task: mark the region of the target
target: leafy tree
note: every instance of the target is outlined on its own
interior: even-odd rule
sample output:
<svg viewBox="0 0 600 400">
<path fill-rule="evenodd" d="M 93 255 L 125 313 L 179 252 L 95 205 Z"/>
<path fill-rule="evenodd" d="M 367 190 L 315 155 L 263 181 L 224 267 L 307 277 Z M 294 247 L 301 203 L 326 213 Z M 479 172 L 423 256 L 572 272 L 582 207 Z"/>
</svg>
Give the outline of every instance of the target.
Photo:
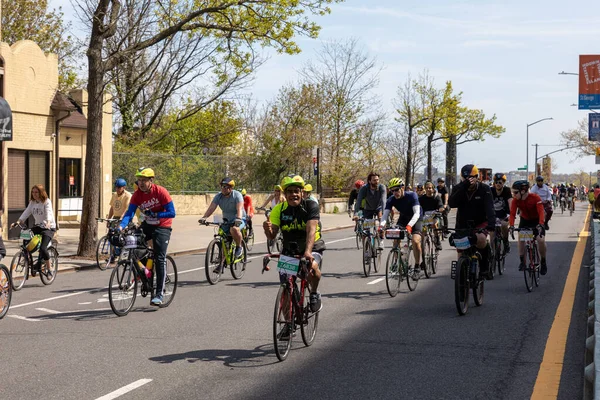
<svg viewBox="0 0 600 400">
<path fill-rule="evenodd" d="M 578 122 L 577 127 L 566 131 L 561 132 L 561 144 L 563 144 L 565 148 L 572 148 L 571 152 L 577 157 L 579 158 L 596 154 L 596 149 L 598 146 L 598 142 L 588 140 L 588 119 L 584 118 Z"/>
<path fill-rule="evenodd" d="M 84 193 L 82 222 L 78 255 L 93 255 L 95 244 L 96 222 L 94 218 L 98 213 L 98 196 L 100 188 L 100 178 L 96 166 L 100 163 L 104 93 L 108 72 L 115 69 L 129 58 L 170 38 L 180 32 L 187 32 L 200 40 L 204 36 L 215 43 L 214 52 L 205 51 L 201 53 L 216 64 L 214 75 L 218 83 L 228 81 L 231 75 L 250 68 L 250 64 L 257 47 L 275 47 L 280 53 L 297 54 L 301 50 L 294 40 L 295 35 L 304 35 L 314 38 L 318 36 L 319 28 L 307 15 L 323 15 L 329 12 L 327 5 L 337 0 L 306 0 L 300 1 L 278 0 L 210 0 L 205 1 L 185 0 L 169 0 L 161 3 L 150 0 L 138 0 L 142 7 L 151 7 L 153 18 L 145 23 L 146 33 L 139 40 L 124 43 L 119 47 L 108 52 L 107 43 L 127 21 L 123 0 L 87 0 L 87 5 L 82 8 L 91 12 L 88 16 L 92 25 L 89 45 L 87 50 L 88 64 L 88 137 L 86 153 L 85 179 L 88 190 Z M 228 62 L 222 65 L 223 56 Z"/>
<path fill-rule="evenodd" d="M 76 39 L 68 33 L 71 24 L 64 22 L 61 9 L 48 10 L 47 0 L 0 0 L 1 20 L 1 36 L 3 41 L 11 45 L 20 40 L 30 40 L 36 42 L 44 52 L 49 52 L 57 54 L 59 62 L 59 90 L 64 91 L 78 87 L 81 83 L 77 76 L 76 69 L 76 62 L 79 46 Z"/>
</svg>

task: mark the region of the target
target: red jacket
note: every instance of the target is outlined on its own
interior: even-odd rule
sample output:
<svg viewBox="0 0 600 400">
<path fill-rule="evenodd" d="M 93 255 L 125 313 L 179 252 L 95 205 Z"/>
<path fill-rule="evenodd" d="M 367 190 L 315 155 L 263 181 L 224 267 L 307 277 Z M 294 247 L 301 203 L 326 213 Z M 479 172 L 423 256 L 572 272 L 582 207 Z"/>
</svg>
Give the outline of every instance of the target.
<svg viewBox="0 0 600 400">
<path fill-rule="evenodd" d="M 514 226 L 517 209 L 519 209 L 521 218 L 527 220 L 538 220 L 539 224 L 543 225 L 545 217 L 544 208 L 540 197 L 534 193 L 529 193 L 525 200 L 518 200 L 514 197 L 512 203 L 511 201 L 509 222 L 510 226 Z"/>
<path fill-rule="evenodd" d="M 244 202 L 244 209 L 247 215 L 251 218 L 252 218 L 255 212 L 255 210 L 253 207 L 252 200 L 250 196 L 249 195 L 245 195 L 243 196 Z"/>
</svg>

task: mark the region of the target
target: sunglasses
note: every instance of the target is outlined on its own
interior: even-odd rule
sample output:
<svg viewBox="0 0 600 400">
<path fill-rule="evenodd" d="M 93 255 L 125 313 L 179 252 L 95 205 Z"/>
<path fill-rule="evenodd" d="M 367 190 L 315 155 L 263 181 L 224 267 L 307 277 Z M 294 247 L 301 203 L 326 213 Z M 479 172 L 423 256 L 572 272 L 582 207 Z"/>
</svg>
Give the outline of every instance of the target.
<svg viewBox="0 0 600 400">
<path fill-rule="evenodd" d="M 503 181 L 499 180 L 500 181 L 495 181 L 495 184 L 503 184 Z"/>
<path fill-rule="evenodd" d="M 401 190 L 401 188 L 395 188 L 390 190 L 393 192 L 397 192 Z"/>
<path fill-rule="evenodd" d="M 222 186 L 221 184 L 221 188 L 226 188 L 230 189 L 233 188 L 229 185 L 223 184 Z"/>
<path fill-rule="evenodd" d="M 478 178 L 478 175 L 471 175 L 466 178 Z"/>
</svg>

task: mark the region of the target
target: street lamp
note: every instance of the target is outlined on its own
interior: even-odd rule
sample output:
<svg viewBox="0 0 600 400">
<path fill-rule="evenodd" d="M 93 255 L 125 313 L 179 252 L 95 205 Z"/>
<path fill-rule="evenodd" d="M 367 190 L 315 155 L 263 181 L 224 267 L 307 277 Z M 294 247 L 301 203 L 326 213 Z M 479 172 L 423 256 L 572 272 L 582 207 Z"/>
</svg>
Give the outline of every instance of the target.
<svg viewBox="0 0 600 400">
<path fill-rule="evenodd" d="M 577 76 L 579 75 L 578 73 L 574 73 L 562 71 L 557 74 L 562 75 L 573 75 Z"/>
<path fill-rule="evenodd" d="M 526 179 L 529 180 L 529 127 L 546 120 L 553 120 L 552 116 L 547 118 L 544 118 L 536 121 L 527 125 L 526 144 L 526 169 L 527 167 L 526 175 Z"/>
</svg>

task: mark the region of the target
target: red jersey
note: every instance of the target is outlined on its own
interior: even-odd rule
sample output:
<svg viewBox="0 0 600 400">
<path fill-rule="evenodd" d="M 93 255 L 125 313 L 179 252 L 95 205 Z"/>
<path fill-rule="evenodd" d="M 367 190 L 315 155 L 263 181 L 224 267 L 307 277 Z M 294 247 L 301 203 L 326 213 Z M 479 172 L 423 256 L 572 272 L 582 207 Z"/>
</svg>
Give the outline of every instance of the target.
<svg viewBox="0 0 600 400">
<path fill-rule="evenodd" d="M 529 193 L 525 200 L 517 200 L 515 197 L 511 203 L 510 210 L 509 225 L 514 226 L 517 209 L 519 209 L 521 218 L 526 220 L 533 221 L 537 219 L 541 225 L 544 225 L 545 219 L 544 207 L 540 197 L 534 193 Z"/>
<path fill-rule="evenodd" d="M 253 217 L 255 210 L 254 210 L 251 197 L 249 195 L 245 195 L 243 196 L 244 202 L 244 209 L 246 213 L 249 217 Z"/>
<path fill-rule="evenodd" d="M 151 211 L 155 213 L 166 211 L 165 206 L 173 201 L 168 191 L 164 187 L 154 184 L 153 184 L 149 192 L 144 192 L 141 190 L 136 190 L 132 196 L 129 204 L 135 205 L 143 212 L 147 210 Z M 172 218 L 163 218 L 144 216 L 144 222 L 150 225 L 164 227 L 171 227 L 172 223 Z"/>
</svg>

